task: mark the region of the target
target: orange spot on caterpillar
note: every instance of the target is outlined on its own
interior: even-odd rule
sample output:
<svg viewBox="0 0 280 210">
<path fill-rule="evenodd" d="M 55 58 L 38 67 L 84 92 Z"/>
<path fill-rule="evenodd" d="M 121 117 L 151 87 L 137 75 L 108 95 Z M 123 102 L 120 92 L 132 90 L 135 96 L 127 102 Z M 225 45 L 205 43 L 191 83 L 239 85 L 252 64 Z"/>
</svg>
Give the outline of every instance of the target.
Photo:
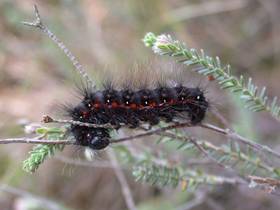
<svg viewBox="0 0 280 210">
<path fill-rule="evenodd" d="M 154 102 L 152 102 L 148 105 L 151 107 L 155 107 L 156 105 L 156 103 Z"/>
<path fill-rule="evenodd" d="M 112 108 L 118 108 L 118 106 L 119 106 L 117 102 L 112 102 L 111 105 Z"/>
<path fill-rule="evenodd" d="M 137 109 L 137 106 L 134 102 L 132 105 L 131 103 L 129 107 L 132 109 Z"/>
<path fill-rule="evenodd" d="M 216 79 L 215 78 L 213 75 L 208 75 L 208 81 L 212 81 Z"/>
<path fill-rule="evenodd" d="M 100 106 L 100 103 L 94 103 L 93 106 L 95 108 L 100 108 L 101 104 Z"/>
</svg>

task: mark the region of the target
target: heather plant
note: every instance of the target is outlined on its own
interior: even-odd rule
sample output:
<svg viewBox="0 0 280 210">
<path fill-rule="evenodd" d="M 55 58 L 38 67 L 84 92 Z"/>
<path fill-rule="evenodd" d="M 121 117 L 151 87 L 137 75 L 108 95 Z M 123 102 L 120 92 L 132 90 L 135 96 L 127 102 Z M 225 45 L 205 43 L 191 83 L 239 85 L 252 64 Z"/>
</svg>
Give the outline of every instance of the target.
<svg viewBox="0 0 280 210">
<path fill-rule="evenodd" d="M 161 187 L 170 187 L 175 188 L 180 186 L 182 190 L 196 191 L 199 186 L 207 185 L 214 186 L 222 184 L 241 185 L 262 190 L 269 193 L 278 194 L 280 171 L 279 165 L 267 160 L 272 159 L 278 161 L 280 157 L 280 153 L 269 146 L 243 136 L 227 125 L 219 126 L 212 123 L 203 122 L 193 125 L 188 122 L 162 123 L 150 129 L 141 128 L 137 130 L 137 134 L 119 138 L 114 134 L 115 138 L 110 140 L 111 160 L 115 167 L 126 167 L 137 180 Z M 221 91 L 227 91 L 238 96 L 243 102 L 242 106 L 253 112 L 267 112 L 275 119 L 275 123 L 279 123 L 280 115 L 280 108 L 276 97 L 271 99 L 267 96 L 265 87 L 259 89 L 253 82 L 252 78 L 247 79 L 242 75 L 234 76 L 230 66 L 222 64 L 219 58 L 206 55 L 205 51 L 190 48 L 182 42 L 166 34 L 156 35 L 150 32 L 146 34 L 143 40 L 144 45 L 152 49 L 155 54 L 164 57 L 168 56 L 178 62 L 190 67 L 186 71 L 190 69 L 210 79 L 221 87 Z M 69 138 L 66 134 L 68 127 L 72 125 L 95 127 L 96 126 L 77 121 L 57 119 L 49 116 L 43 116 L 43 126 L 37 127 L 32 132 L 36 135 L 32 138 L 27 137 L 21 138 L 0 140 L 0 143 L 32 143 L 37 145 L 29 152 L 29 156 L 23 163 L 23 169 L 28 172 L 33 173 L 50 157 L 60 152 L 69 144 L 75 144 L 75 140 Z M 39 15 L 38 9 L 35 7 L 36 18 L 34 22 L 24 22 L 24 24 L 38 29 L 48 36 L 62 51 L 72 63 L 75 69 L 86 81 L 92 88 L 96 88 L 95 83 L 88 75 L 76 58 L 46 25 L 44 25 Z M 218 144 L 210 139 L 196 136 L 180 128 L 195 127 L 204 131 L 215 132 L 223 142 Z M 141 149 L 137 148 L 137 152 L 126 142 L 135 141 L 139 139 L 155 139 L 157 143 L 150 147 L 143 145 Z M 170 160 L 171 154 L 179 154 L 181 158 L 177 161 Z M 208 169 L 213 166 L 219 169 L 214 173 Z M 161 148 L 157 153 L 153 152 L 153 146 Z"/>
</svg>

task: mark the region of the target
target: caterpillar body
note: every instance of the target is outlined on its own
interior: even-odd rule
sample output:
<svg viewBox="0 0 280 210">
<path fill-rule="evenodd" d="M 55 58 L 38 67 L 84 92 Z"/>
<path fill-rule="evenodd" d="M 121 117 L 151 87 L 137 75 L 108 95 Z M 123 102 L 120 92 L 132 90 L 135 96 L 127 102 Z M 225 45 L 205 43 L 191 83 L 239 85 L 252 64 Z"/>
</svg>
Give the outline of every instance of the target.
<svg viewBox="0 0 280 210">
<path fill-rule="evenodd" d="M 203 91 L 199 88 L 189 88 L 182 85 L 173 87 L 163 86 L 159 86 L 153 89 L 145 89 L 133 90 L 128 88 L 123 90 L 117 90 L 111 87 L 98 91 L 93 91 L 89 89 L 85 89 L 83 93 L 83 99 L 78 105 L 72 108 L 68 109 L 68 113 L 72 120 L 100 125 L 110 124 L 118 129 L 122 125 L 126 125 L 131 128 L 136 128 L 143 122 L 148 123 L 152 126 L 157 124 L 162 120 L 166 122 L 172 122 L 174 118 L 187 118 L 191 124 L 196 124 L 201 122 L 204 118 L 209 105 L 204 95 Z M 102 127 L 98 128 L 76 125 L 72 125 L 70 131 L 73 135 L 79 145 L 87 146 L 95 150 L 101 150 L 108 146 L 110 142 L 110 129 Z"/>
</svg>

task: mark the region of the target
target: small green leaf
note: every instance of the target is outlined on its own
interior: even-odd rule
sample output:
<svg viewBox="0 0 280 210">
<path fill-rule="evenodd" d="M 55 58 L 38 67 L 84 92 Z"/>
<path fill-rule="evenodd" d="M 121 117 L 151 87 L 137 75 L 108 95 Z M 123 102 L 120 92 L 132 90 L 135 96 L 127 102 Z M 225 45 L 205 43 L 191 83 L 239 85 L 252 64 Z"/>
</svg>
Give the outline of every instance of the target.
<svg viewBox="0 0 280 210">
<path fill-rule="evenodd" d="M 36 129 L 36 133 L 40 135 L 45 134 L 47 133 L 48 129 L 45 127 L 41 127 Z"/>
<path fill-rule="evenodd" d="M 273 172 L 279 177 L 280 177 L 280 168 L 274 168 Z"/>
</svg>

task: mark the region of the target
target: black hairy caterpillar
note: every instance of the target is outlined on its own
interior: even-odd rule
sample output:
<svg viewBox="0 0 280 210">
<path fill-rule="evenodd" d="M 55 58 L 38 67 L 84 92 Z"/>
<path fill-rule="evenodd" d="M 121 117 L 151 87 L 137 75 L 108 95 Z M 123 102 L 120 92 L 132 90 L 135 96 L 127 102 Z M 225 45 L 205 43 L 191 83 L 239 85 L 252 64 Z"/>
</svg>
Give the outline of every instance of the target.
<svg viewBox="0 0 280 210">
<path fill-rule="evenodd" d="M 95 150 L 100 150 L 106 148 L 110 142 L 110 128 L 103 125 L 111 125 L 116 129 L 120 128 L 123 124 L 131 128 L 138 128 L 143 121 L 153 126 L 158 124 L 162 120 L 168 122 L 172 122 L 174 118 L 186 118 L 194 125 L 199 123 L 204 119 L 206 112 L 209 107 L 209 104 L 204 95 L 203 91 L 199 88 L 190 88 L 183 85 L 172 86 L 164 85 L 159 85 L 154 88 L 139 88 L 137 91 L 131 88 L 117 89 L 110 85 L 106 87 L 102 90 L 96 91 L 94 82 L 89 77 L 74 55 L 66 47 L 42 22 L 36 5 L 34 7 L 36 18 L 34 22 L 24 22 L 24 24 L 38 28 L 50 38 L 63 52 L 70 60 L 78 73 L 83 77 L 90 86 L 82 89 L 82 93 L 83 97 L 79 104 L 73 107 L 67 107 L 66 111 L 71 118 L 71 121 L 59 120 L 71 124 L 69 131 L 74 137 L 78 145 L 87 146 Z M 142 81 L 139 74 L 136 81 Z M 141 75 L 148 75 L 142 73 Z"/>
<path fill-rule="evenodd" d="M 154 89 L 141 89 L 134 91 L 131 89 L 117 90 L 111 87 L 107 87 L 102 91 L 93 91 L 89 89 L 84 89 L 84 96 L 82 101 L 77 106 L 68 109 L 68 113 L 72 119 L 71 120 L 100 125 L 109 124 L 116 126 L 116 129 L 120 128 L 121 124 L 127 125 L 131 128 L 135 128 L 139 126 L 142 121 L 148 123 L 152 126 L 158 124 L 162 120 L 170 123 L 176 117 L 180 117 L 180 115 L 186 113 L 191 124 L 195 124 L 199 123 L 204 119 L 206 111 L 208 107 L 208 103 L 204 95 L 203 91 L 198 88 L 189 88 L 181 85 L 175 87 L 159 86 Z M 79 145 L 87 146 L 95 150 L 103 149 L 109 145 L 110 141 L 109 128 L 95 128 L 77 125 L 72 125 L 70 130 Z"/>
</svg>

